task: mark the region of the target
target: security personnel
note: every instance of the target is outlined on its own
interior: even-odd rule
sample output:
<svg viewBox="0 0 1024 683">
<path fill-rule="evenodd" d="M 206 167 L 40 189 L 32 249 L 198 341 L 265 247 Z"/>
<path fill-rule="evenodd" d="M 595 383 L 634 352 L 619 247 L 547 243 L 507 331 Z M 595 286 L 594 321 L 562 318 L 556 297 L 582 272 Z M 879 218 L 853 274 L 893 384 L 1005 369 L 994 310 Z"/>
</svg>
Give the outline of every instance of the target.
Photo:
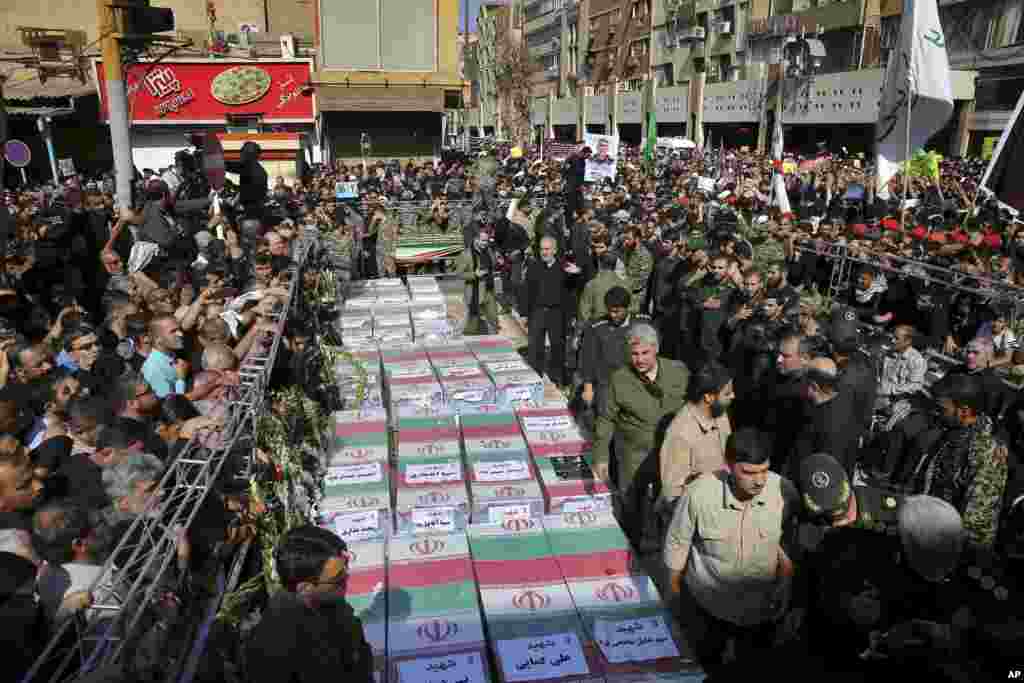
<svg viewBox="0 0 1024 683">
<path fill-rule="evenodd" d="M 803 506 L 803 514 L 798 536 L 802 552 L 815 552 L 830 531 L 846 528 L 857 529 L 879 533 L 893 533 L 898 523 L 899 511 L 905 497 L 872 487 L 851 485 L 848 475 L 840 462 L 828 454 L 818 453 L 805 458 L 800 465 L 796 482 Z"/>
<path fill-rule="evenodd" d="M 607 391 L 607 387 L 613 372 L 626 364 L 628 346 L 626 337 L 632 321 L 643 317 L 632 317 L 628 314 L 631 298 L 630 294 L 622 285 L 610 288 L 603 298 L 603 303 L 608 312 L 599 320 L 594 321 L 584 335 L 581 372 L 583 383 L 582 401 L 589 407 L 601 406 Z"/>
<path fill-rule="evenodd" d="M 882 522 L 848 524 L 827 534 L 814 552 L 802 558 L 803 580 L 798 582 L 793 601 L 806 604 L 808 650 L 823 658 L 822 666 L 845 672 L 857 671 L 866 676 L 872 674 L 917 673 L 950 664 L 948 632 L 955 601 L 951 583 L 960 559 L 965 534 L 958 512 L 944 501 L 928 496 L 912 496 L 886 509 L 897 510 L 895 526 Z M 816 470 L 818 485 L 824 484 L 824 470 Z M 935 635 L 926 639 L 921 633 L 927 628 Z M 946 644 L 938 644 L 942 633 Z M 877 533 L 883 527 L 888 533 Z"/>
<path fill-rule="evenodd" d="M 640 524 L 647 511 L 644 506 L 649 501 L 653 503 L 653 487 L 658 469 L 656 451 L 652 454 L 657 430 L 664 419 L 679 410 L 685 401 L 689 372 L 682 363 L 658 356 L 658 334 L 649 322 L 638 322 L 631 325 L 627 335 L 630 362 L 614 371 L 610 378 L 607 395 L 597 411 L 593 457 L 595 476 L 609 482 L 609 463 L 612 440 L 616 436 L 617 490 L 616 503 L 619 507 L 620 521 L 632 541 L 637 542 L 643 529 Z"/>
<path fill-rule="evenodd" d="M 619 261 L 615 254 L 608 252 L 601 255 L 598 259 L 599 271 L 593 279 L 586 283 L 581 296 L 578 311 L 578 319 L 580 323 L 592 322 L 596 324 L 605 318 L 607 313 L 606 302 L 606 295 L 613 289 L 623 289 L 627 283 L 615 272 Z"/>
<path fill-rule="evenodd" d="M 860 342 L 855 310 L 848 308 L 839 308 L 833 312 L 830 336 L 833 359 L 840 371 L 839 392 L 853 398 L 855 424 L 850 427 L 855 428 L 863 436 L 870 431 L 878 387 L 877 371 L 871 358 L 860 349 Z"/>
</svg>

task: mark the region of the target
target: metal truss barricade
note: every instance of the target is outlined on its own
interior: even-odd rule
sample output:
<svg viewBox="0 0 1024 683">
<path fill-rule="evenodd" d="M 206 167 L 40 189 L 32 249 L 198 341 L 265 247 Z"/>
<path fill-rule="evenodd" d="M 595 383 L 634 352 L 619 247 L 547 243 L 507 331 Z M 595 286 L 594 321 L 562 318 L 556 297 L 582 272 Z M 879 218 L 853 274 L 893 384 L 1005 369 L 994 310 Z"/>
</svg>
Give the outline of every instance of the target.
<svg viewBox="0 0 1024 683">
<path fill-rule="evenodd" d="M 898 273 L 911 278 L 1007 305 L 1012 305 L 1010 314 L 1015 322 L 1016 316 L 1016 303 L 1024 300 L 1024 288 L 991 280 L 986 288 L 972 287 L 960 283 L 965 280 L 986 280 L 983 276 L 967 274 L 920 260 L 889 254 L 876 258 L 865 258 L 851 254 L 848 245 L 838 242 L 804 240 L 796 243 L 796 251 L 812 254 L 831 260 L 833 264 L 830 287 L 830 296 L 835 300 L 849 288 L 852 269 L 857 265 L 871 267 L 885 273 Z"/>
<path fill-rule="evenodd" d="M 62 623 L 43 652 L 23 678 L 21 683 L 71 681 L 98 669 L 121 663 L 133 654 L 140 638 L 145 634 L 153 604 L 164 599 L 170 570 L 177 560 L 177 527 L 189 528 L 206 496 L 214 485 L 229 454 L 243 448 L 251 451 L 255 428 L 288 315 L 301 289 L 301 267 L 316 236 L 316 231 L 306 231 L 299 241 L 289 289 L 289 304 L 279 313 L 269 350 L 263 353 L 250 352 L 240 368 L 240 400 L 227 403 L 225 421 L 217 445 L 204 445 L 202 432 L 195 436 L 167 469 L 159 485 L 163 496 L 151 500 L 146 511 L 134 520 L 102 568 L 100 575 L 90 588 L 94 600 L 92 606 Z"/>
</svg>

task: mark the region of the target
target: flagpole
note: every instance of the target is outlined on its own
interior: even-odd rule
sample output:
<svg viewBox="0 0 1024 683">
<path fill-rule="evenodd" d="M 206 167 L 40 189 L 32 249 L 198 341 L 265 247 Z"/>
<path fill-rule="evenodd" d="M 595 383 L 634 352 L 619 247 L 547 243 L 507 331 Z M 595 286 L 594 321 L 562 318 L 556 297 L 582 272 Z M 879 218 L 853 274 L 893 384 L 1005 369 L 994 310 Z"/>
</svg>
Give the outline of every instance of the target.
<svg viewBox="0 0 1024 683">
<path fill-rule="evenodd" d="M 906 212 L 905 205 L 908 198 L 910 183 L 909 164 L 911 156 L 911 121 L 913 97 L 914 97 L 912 75 L 908 70 L 907 77 L 907 104 L 905 138 L 905 151 L 903 169 L 903 198 L 900 211 L 900 223 L 901 231 L 905 230 L 906 225 Z"/>
</svg>

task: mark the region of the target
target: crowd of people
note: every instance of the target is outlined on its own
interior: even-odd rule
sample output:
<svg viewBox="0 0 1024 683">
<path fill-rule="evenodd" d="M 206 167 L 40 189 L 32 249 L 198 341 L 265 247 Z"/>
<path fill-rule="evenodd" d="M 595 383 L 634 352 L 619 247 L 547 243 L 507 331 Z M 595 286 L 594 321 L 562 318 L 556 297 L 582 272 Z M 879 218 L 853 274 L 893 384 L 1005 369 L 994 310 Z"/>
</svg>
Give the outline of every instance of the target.
<svg viewBox="0 0 1024 683">
<path fill-rule="evenodd" d="M 217 440 L 241 359 L 268 338 L 285 307 L 299 226 L 314 222 L 340 246 L 349 278 L 400 277 L 415 267 L 396 260 L 395 245 L 401 235 L 415 231 L 461 234 L 464 250 L 445 267 L 466 283 L 467 334 L 496 330 L 501 308 L 522 320 L 532 366 L 566 391 L 593 434 L 594 475 L 612 482 L 617 514 L 639 553 L 663 560 L 668 599 L 711 680 L 735 680 L 736 667 L 760 667 L 773 645 L 793 661 L 829 669 L 830 675 L 869 673 L 899 664 L 944 680 L 1002 678 L 1021 638 L 1017 572 L 1024 547 L 1024 405 L 1013 382 L 1024 361 L 1014 327 L 1024 285 L 1024 233 L 1016 219 L 979 194 L 977 161 L 942 161 L 938 177 L 912 178 L 908 197 L 899 177 L 877 194 L 870 165 L 854 155 L 794 158 L 784 197 L 772 179 L 782 165 L 743 149 L 663 155 L 643 163 L 636 149 L 622 149 L 614 182 L 584 181 L 589 149 L 561 161 L 500 147 L 477 157 L 446 155 L 441 161 L 320 166 L 291 183 L 269 182 L 254 144 L 232 168 L 241 183 L 212 196 L 188 153 L 174 167 L 140 172 L 133 207 L 114 207 L 111 177 L 70 179 L 61 189 L 8 193 L 13 229 L 7 236 L 0 284 L 0 415 L 7 416 L 0 459 L 1 612 L 9 668 L 22 672 L 72 613 L 93 618 L 88 588 L 135 515 L 158 514 L 161 475 L 193 438 Z M 179 530 L 178 561 L 167 594 L 184 596 L 210 589 L 205 579 L 227 550 L 253 535 L 258 513 L 242 485 L 227 475 L 190 528 Z M 303 603 L 354 633 L 351 611 L 332 598 L 343 587 L 345 544 L 310 527 L 283 539 L 277 568 L 290 591 L 323 597 Z M 310 332 L 304 320 L 290 320 L 272 384 L 294 382 Z M 294 674 L 305 662 L 289 658 L 289 671 L 274 667 L 258 651 L 277 651 L 271 630 L 256 631 L 259 667 L 247 680 Z M 338 654 L 341 667 L 367 672 L 365 640 Z M 396 207 L 414 201 L 422 214 L 412 224 L 398 220 Z M 339 183 L 357 184 L 357 199 L 338 197 Z"/>
<path fill-rule="evenodd" d="M 856 680 L 873 671 L 929 672 L 944 681 L 1005 676 L 1023 636 L 1017 578 L 1024 545 L 1024 470 L 1020 465 L 1024 420 L 1017 369 L 1024 361 L 1015 330 L 1024 282 L 1024 230 L 1014 215 L 979 191 L 980 160 L 943 160 L 936 176 L 894 177 L 881 192 L 864 158 L 816 153 L 778 163 L 742 149 L 660 157 L 654 165 L 625 150 L 614 182 L 586 183 L 588 148 L 561 162 L 498 150 L 474 162 L 473 209 L 462 225 L 466 249 L 451 269 L 466 282 L 467 334 L 497 329 L 497 299 L 527 327 L 531 365 L 564 389 L 594 431 L 594 474 L 614 484 L 619 519 L 638 550 L 663 556 L 669 597 L 710 680 L 736 680 L 737 666 L 752 675 L 774 644 L 795 663 Z M 425 172 L 413 165 L 369 170 L 391 185 L 367 184 L 365 200 L 385 225 L 404 185 Z M 444 226 L 445 186 L 432 192 L 434 228 Z M 380 250 L 380 275 L 402 275 L 386 249 Z M 784 177 L 785 196 L 772 179 L 786 164 L 797 169 Z"/>
<path fill-rule="evenodd" d="M 23 188 L 4 195 L 11 222 L 0 252 L 0 413 L 3 417 L 0 454 L 0 650 L 4 658 L 2 680 L 19 680 L 71 617 L 92 624 L 117 614 L 92 607 L 132 595 L 137 576 L 119 574 L 125 585 L 94 585 L 108 559 L 119 567 L 140 543 L 158 544 L 155 538 L 144 536 L 119 546 L 139 515 L 160 519 L 165 507 L 161 487 L 187 483 L 163 480 L 186 450 L 194 457 L 222 445 L 228 404 L 241 395 L 239 367 L 250 356 L 266 356 L 275 333 L 284 327 L 301 223 L 271 211 L 265 171 L 261 193 L 245 175 L 232 199 L 210 194 L 183 152 L 173 174 L 138 174 L 132 206 L 115 207 L 111 178 L 68 178 L 60 188 Z M 175 528 L 177 558 L 160 577 L 159 595 L 138 625 L 155 647 L 131 649 L 134 675 L 164 671 L 172 654 L 166 644 L 214 591 L 217 569 L 231 558 L 233 548 L 254 537 L 258 512 L 247 482 L 236 477 L 251 457 L 251 452 L 234 451 L 188 528 Z M 294 383 L 302 350 L 310 336 L 308 320 L 288 320 L 270 386 Z M 47 665 L 56 665 L 65 655 L 59 648 Z M 258 165 L 258 149 L 242 165 Z M 47 678 L 53 671 L 45 667 L 36 675 Z M 64 630 L 73 639 L 78 628 Z"/>
</svg>

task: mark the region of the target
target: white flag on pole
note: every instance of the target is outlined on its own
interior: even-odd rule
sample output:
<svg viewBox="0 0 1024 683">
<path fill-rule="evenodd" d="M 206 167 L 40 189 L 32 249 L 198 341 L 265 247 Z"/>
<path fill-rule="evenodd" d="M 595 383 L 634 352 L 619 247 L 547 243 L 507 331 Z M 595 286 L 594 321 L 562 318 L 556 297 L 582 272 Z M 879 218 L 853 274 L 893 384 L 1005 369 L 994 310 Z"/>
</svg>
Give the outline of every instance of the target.
<svg viewBox="0 0 1024 683">
<path fill-rule="evenodd" d="M 772 188 L 775 196 L 773 202 L 778 208 L 781 214 L 786 214 L 792 212 L 785 184 L 784 176 L 781 172 L 776 171 L 772 180 Z"/>
<path fill-rule="evenodd" d="M 878 162 L 878 189 L 884 192 L 890 179 L 898 172 L 900 163 L 926 144 L 928 139 L 945 126 L 953 110 L 953 102 L 948 57 L 936 0 L 904 0 L 898 47 L 891 55 L 880 105 L 876 134 Z"/>
</svg>

